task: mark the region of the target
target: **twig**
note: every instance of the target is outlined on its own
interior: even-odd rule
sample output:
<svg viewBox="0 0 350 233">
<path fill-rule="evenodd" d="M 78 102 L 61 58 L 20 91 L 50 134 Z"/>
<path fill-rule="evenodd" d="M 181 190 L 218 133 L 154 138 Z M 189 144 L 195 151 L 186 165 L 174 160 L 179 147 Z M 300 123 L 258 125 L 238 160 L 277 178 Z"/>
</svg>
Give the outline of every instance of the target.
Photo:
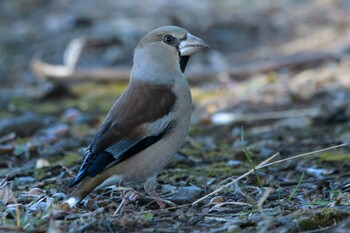
<svg viewBox="0 0 350 233">
<path fill-rule="evenodd" d="M 124 206 L 127 201 L 124 197 L 116 210 L 113 214 L 113 216 L 116 216 Z"/>
<path fill-rule="evenodd" d="M 12 140 L 16 138 L 16 133 L 12 132 L 4 136 L 0 137 L 0 144 L 6 142 L 10 140 Z"/>
<path fill-rule="evenodd" d="M 263 210 L 263 204 L 270 195 L 271 194 L 274 192 L 274 188 L 268 187 L 270 188 L 265 189 L 265 190 L 262 195 L 257 204 L 258 209 L 264 219 L 266 223 L 265 227 L 259 232 L 266 232 L 267 230 L 268 229 L 272 227 L 273 225 L 272 221 L 269 219 L 268 215 L 265 214 Z"/>
<path fill-rule="evenodd" d="M 282 67 L 293 67 L 321 62 L 325 60 L 339 60 L 342 55 L 342 49 L 341 52 L 334 51 L 324 52 L 310 52 L 300 53 L 274 58 L 267 60 L 254 62 L 241 66 L 236 67 L 226 70 L 222 70 L 218 71 L 208 68 L 192 73 L 187 74 L 188 80 L 193 84 L 194 84 L 217 80 L 221 73 L 225 73 L 230 77 L 234 79 L 240 79 L 253 74 L 267 72 L 278 69 Z M 65 60 L 67 64 L 65 65 L 55 65 L 44 62 L 36 56 L 32 59 L 31 67 L 36 76 L 42 79 L 52 81 L 56 83 L 67 83 L 67 81 L 79 82 L 86 81 L 93 81 L 97 82 L 114 81 L 125 82 L 129 80 L 130 70 L 113 69 L 103 68 L 98 68 L 87 70 L 77 69 L 73 69 L 79 57 L 82 48 L 82 44 L 71 46 L 73 53 L 66 52 Z M 344 51 L 349 47 L 347 46 L 343 48 Z"/>
<path fill-rule="evenodd" d="M 68 168 L 68 167 L 61 163 L 60 165 L 62 168 L 63 169 L 67 172 L 69 176 L 74 177 L 76 176 L 75 172 Z"/>
<path fill-rule="evenodd" d="M 346 143 L 344 143 L 334 146 L 318 150 L 294 156 L 284 159 L 269 163 L 262 165 L 264 166 L 259 167 L 259 169 L 262 168 L 273 165 L 279 163 L 283 162 L 297 158 L 302 157 L 309 155 L 326 151 L 334 149 L 341 147 L 343 147 L 347 145 Z"/>
<path fill-rule="evenodd" d="M 230 186 L 236 182 L 242 179 L 250 174 L 254 172 L 254 169 L 251 169 L 251 170 L 247 172 L 239 177 L 226 184 L 221 186 L 217 189 L 201 198 L 192 203 L 192 205 L 194 205 L 211 196 L 217 193 Z M 256 169 L 259 169 L 261 165 L 262 166 L 266 164 L 280 154 L 278 153 L 277 153 L 273 155 L 272 156 L 265 160 L 256 167 Z"/>
<path fill-rule="evenodd" d="M 257 170 L 275 164 L 283 162 L 297 158 L 305 156 L 322 152 L 334 149 L 348 145 L 345 143 L 342 144 L 338 145 L 318 150 L 298 155 L 294 156 L 284 159 L 269 163 L 269 161 L 270 161 L 276 157 L 280 153 L 277 153 L 265 160 L 257 166 L 256 167 Z M 247 172 L 239 177 L 226 184 L 221 186 L 217 189 L 201 198 L 192 203 L 192 205 L 194 205 L 219 192 L 228 187 L 247 176 L 253 172 L 254 172 L 254 169 L 251 169 L 251 170 Z"/>
<path fill-rule="evenodd" d="M 265 189 L 265 191 L 264 191 L 262 196 L 259 200 L 257 204 L 257 206 L 260 212 L 263 212 L 263 208 L 262 206 L 263 204 L 270 195 L 271 194 L 274 192 L 274 188 L 270 188 L 272 187 Z"/>
<path fill-rule="evenodd" d="M 63 57 L 64 65 L 69 68 L 72 69 L 74 69 L 75 68 L 78 61 L 83 48 L 85 45 L 85 40 L 81 38 L 78 38 L 71 40 L 64 52 Z"/>
<path fill-rule="evenodd" d="M 121 212 L 126 205 L 131 202 L 133 202 L 137 200 L 138 196 L 135 192 L 129 192 L 124 195 L 123 196 L 122 200 L 120 204 L 114 213 L 113 216 L 115 216 L 120 212 Z"/>
<path fill-rule="evenodd" d="M 245 206 L 249 206 L 251 207 L 252 205 L 248 203 L 240 202 L 224 202 L 217 204 L 212 207 L 212 209 L 215 208 L 219 208 L 224 205 L 234 205 Z"/>
<path fill-rule="evenodd" d="M 69 81 L 75 82 L 90 81 L 100 82 L 113 81 L 127 82 L 129 80 L 130 70 L 100 69 L 86 70 L 82 70 L 72 69 L 69 67 L 62 65 L 53 65 L 42 61 L 38 59 L 34 59 L 31 63 L 31 67 L 36 76 L 45 80 L 49 80 L 59 84 L 61 83 L 63 84 Z"/>
</svg>

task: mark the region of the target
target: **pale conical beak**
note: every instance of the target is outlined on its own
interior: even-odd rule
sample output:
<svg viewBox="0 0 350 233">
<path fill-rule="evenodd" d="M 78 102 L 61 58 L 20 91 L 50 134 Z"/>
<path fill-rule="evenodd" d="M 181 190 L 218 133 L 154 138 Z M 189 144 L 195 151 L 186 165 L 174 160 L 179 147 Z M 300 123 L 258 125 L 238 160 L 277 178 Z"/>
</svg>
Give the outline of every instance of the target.
<svg viewBox="0 0 350 233">
<path fill-rule="evenodd" d="M 209 45 L 204 42 L 203 40 L 188 33 L 186 36 L 186 39 L 182 40 L 179 45 L 179 51 L 181 56 L 190 56 L 198 52 L 203 49 L 208 48 L 209 48 Z"/>
</svg>

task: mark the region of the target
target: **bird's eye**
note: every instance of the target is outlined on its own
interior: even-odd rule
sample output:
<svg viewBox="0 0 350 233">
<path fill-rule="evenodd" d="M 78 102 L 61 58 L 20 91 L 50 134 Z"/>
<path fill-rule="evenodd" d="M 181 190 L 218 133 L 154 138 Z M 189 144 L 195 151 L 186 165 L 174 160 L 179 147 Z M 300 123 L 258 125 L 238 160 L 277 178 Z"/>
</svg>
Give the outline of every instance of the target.
<svg viewBox="0 0 350 233">
<path fill-rule="evenodd" d="M 175 38 L 171 35 L 165 35 L 163 39 L 163 43 L 164 42 L 168 44 L 171 44 L 174 40 Z"/>
</svg>

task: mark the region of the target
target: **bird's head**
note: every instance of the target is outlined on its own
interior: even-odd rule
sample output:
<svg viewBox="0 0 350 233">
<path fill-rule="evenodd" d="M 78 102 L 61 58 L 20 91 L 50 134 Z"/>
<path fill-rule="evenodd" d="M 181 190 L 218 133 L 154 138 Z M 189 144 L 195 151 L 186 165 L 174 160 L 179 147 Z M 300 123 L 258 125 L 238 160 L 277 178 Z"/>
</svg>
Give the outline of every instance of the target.
<svg viewBox="0 0 350 233">
<path fill-rule="evenodd" d="M 172 71 L 178 71 L 183 73 L 186 67 L 189 57 L 201 50 L 209 47 L 203 40 L 190 34 L 188 31 L 182 28 L 174 26 L 165 26 L 153 30 L 142 38 L 135 49 L 134 54 L 134 68 L 145 71 L 150 70 L 153 72 L 158 72 L 162 73 Z"/>
</svg>

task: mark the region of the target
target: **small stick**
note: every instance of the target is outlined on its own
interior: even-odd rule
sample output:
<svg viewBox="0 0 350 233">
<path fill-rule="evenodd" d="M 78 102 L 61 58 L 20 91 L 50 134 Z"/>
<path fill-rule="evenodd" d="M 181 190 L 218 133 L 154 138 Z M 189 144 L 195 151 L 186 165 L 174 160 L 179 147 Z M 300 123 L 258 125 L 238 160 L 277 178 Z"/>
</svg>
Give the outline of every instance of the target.
<svg viewBox="0 0 350 233">
<path fill-rule="evenodd" d="M 243 179 L 245 177 L 254 172 L 254 169 L 251 169 L 251 170 L 247 172 L 239 177 L 224 185 L 220 187 L 212 192 L 201 198 L 192 203 L 192 205 L 194 205 L 211 196 L 221 191 L 229 186 L 230 186 L 239 180 Z M 273 155 L 272 156 L 265 160 L 257 166 L 256 165 L 256 169 L 258 169 L 262 166 L 266 164 L 274 158 L 280 154 L 278 153 L 277 153 Z"/>
<path fill-rule="evenodd" d="M 341 147 L 343 147 L 347 145 L 346 143 L 344 143 L 334 146 L 318 150 L 294 156 L 284 159 L 269 163 L 262 165 L 264 166 L 259 167 L 259 169 L 262 168 L 273 165 L 279 163 L 283 162 L 297 158 L 309 155 L 326 151 L 334 149 Z"/>
<path fill-rule="evenodd" d="M 13 132 L 10 133 L 4 136 L 0 137 L 0 143 L 2 143 L 6 142 L 10 140 L 12 140 L 16 138 L 16 134 Z"/>
<path fill-rule="evenodd" d="M 277 153 L 265 160 L 257 166 L 256 165 L 256 170 L 269 166 L 279 163 L 287 161 L 293 159 L 309 155 L 326 151 L 334 149 L 348 145 L 345 143 L 338 145 L 318 150 L 298 155 L 288 158 L 269 163 L 270 161 L 276 157 L 280 153 Z M 194 205 L 217 193 L 230 186 L 234 183 L 242 179 L 247 176 L 253 172 L 254 172 L 254 169 L 251 169 L 251 170 L 247 172 L 239 177 L 224 185 L 223 185 L 217 189 L 201 198 L 192 203 L 192 205 Z"/>
<path fill-rule="evenodd" d="M 262 196 L 258 202 L 257 205 L 258 209 L 260 212 L 266 223 L 265 230 L 266 230 L 272 226 L 273 226 L 273 224 L 271 220 L 269 219 L 268 215 L 265 214 L 263 210 L 263 204 L 267 199 L 270 195 L 271 194 L 274 192 L 274 188 L 268 187 L 270 188 L 265 189 Z"/>
<path fill-rule="evenodd" d="M 74 172 L 63 164 L 60 164 L 62 168 L 63 169 L 67 172 L 69 176 L 74 177 L 76 176 L 75 172 Z"/>
</svg>

